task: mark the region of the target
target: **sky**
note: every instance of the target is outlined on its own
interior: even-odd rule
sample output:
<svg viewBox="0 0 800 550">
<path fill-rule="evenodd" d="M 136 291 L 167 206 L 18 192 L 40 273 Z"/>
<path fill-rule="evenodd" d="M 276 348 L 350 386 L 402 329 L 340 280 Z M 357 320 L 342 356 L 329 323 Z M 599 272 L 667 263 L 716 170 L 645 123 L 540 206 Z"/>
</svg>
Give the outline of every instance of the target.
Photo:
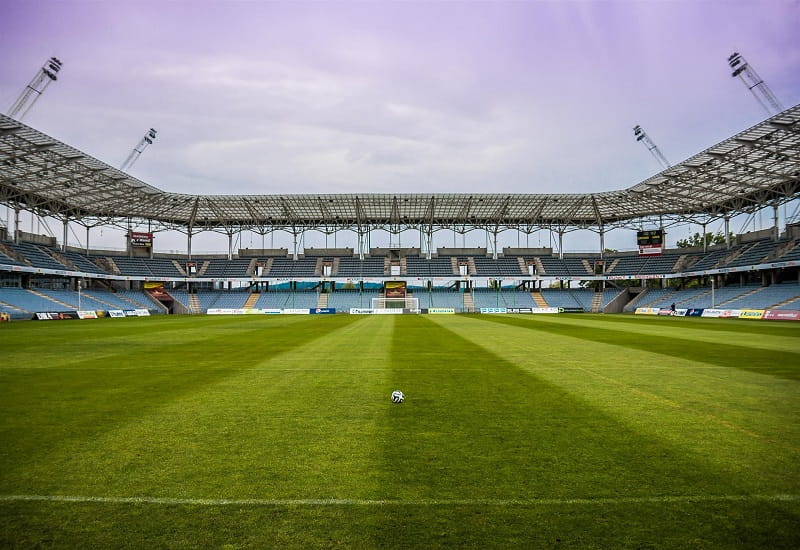
<svg viewBox="0 0 800 550">
<path fill-rule="evenodd" d="M 504 192 L 513 193 L 584 193 L 628 188 L 660 171 L 660 164 L 632 134 L 639 123 L 673 165 L 763 120 L 767 115 L 743 83 L 730 75 L 727 56 L 740 51 L 786 108 L 800 103 L 800 0 L 424 2 L 82 1 L 0 0 L 0 110 L 6 111 L 48 57 L 57 56 L 64 66 L 23 122 L 113 166 L 119 166 L 150 127 L 157 129 L 157 138 L 128 172 L 163 191 L 206 194 Z M 463 244 L 484 246 L 484 237 L 476 233 Z M 207 250 L 227 248 L 209 235 Z"/>
</svg>

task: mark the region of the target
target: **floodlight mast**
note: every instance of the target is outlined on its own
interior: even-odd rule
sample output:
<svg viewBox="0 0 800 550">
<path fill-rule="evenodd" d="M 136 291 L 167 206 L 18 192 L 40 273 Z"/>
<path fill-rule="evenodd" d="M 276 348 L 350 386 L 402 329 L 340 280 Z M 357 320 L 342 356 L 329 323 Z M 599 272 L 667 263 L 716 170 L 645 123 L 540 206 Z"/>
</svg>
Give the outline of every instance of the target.
<svg viewBox="0 0 800 550">
<path fill-rule="evenodd" d="M 133 149 L 129 155 L 120 167 L 120 170 L 124 171 L 129 170 L 147 146 L 152 144 L 156 137 L 157 130 L 150 128 L 149 130 L 140 141 Z"/>
<path fill-rule="evenodd" d="M 20 121 L 24 120 L 23 119 L 50 83 L 57 80 L 57 74 L 60 70 L 62 65 L 61 61 L 55 57 L 51 57 L 45 63 L 39 71 L 31 81 L 25 88 L 9 109 L 7 115 Z"/>
<path fill-rule="evenodd" d="M 780 113 L 784 110 L 781 104 L 765 82 L 747 62 L 741 54 L 735 52 L 727 58 L 729 65 L 733 71 L 731 75 L 734 78 L 738 76 L 745 85 L 752 93 L 761 106 L 765 109 L 770 116 Z"/>
<path fill-rule="evenodd" d="M 661 165 L 666 169 L 671 167 L 671 165 L 655 144 L 641 127 L 640 125 L 637 125 L 633 128 L 635 137 L 637 142 L 642 142 Z"/>
</svg>

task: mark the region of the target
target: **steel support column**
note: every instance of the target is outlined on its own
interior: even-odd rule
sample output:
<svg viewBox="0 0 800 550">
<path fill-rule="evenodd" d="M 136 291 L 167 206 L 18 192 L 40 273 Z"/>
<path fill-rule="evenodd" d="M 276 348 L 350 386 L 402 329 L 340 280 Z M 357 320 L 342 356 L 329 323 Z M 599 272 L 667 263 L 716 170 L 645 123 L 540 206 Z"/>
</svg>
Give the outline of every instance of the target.
<svg viewBox="0 0 800 550">
<path fill-rule="evenodd" d="M 724 223 L 725 239 L 726 249 L 730 249 L 731 245 L 730 232 L 730 216 L 725 214 L 724 219 Z"/>
<path fill-rule="evenodd" d="M 66 251 L 68 235 L 68 219 L 66 216 L 63 221 L 63 233 L 61 250 Z"/>
<path fill-rule="evenodd" d="M 773 209 L 774 231 L 773 240 L 777 242 L 779 239 L 779 213 L 777 204 L 773 204 Z"/>
</svg>

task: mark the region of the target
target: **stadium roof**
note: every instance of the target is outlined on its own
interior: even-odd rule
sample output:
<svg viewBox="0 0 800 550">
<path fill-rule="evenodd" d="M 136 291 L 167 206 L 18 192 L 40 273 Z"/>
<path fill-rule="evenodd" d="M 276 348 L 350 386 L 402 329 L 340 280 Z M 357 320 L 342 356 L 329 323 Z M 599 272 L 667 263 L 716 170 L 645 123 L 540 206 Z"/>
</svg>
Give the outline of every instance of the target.
<svg viewBox="0 0 800 550">
<path fill-rule="evenodd" d="M 243 229 L 262 231 L 284 228 L 303 229 L 352 229 L 360 232 L 377 227 L 398 230 L 411 227 L 434 229 L 443 227 L 486 228 L 512 227 L 531 231 L 542 227 L 564 230 L 586 227 L 636 226 L 651 219 L 684 220 L 699 217 L 712 218 L 754 211 L 767 205 L 784 203 L 800 196 L 800 105 L 796 105 L 628 189 L 584 194 L 366 194 L 192 195 L 162 191 L 9 117 L 0 114 L 0 202 L 40 214 L 76 221 L 86 225 L 119 224 L 129 219 L 191 233 L 206 230 L 233 232 Z"/>
</svg>

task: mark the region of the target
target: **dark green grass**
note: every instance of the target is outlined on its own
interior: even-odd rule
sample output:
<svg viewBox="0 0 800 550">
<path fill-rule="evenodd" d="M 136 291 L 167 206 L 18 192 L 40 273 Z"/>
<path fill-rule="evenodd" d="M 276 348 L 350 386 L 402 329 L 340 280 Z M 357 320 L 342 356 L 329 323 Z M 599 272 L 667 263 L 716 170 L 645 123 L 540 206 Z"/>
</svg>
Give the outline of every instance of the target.
<svg viewBox="0 0 800 550">
<path fill-rule="evenodd" d="M 694 319 L 576 316 L 373 316 L 192 317 L 11 324 L 0 329 L 0 547 L 332 547 L 798 548 L 800 537 L 800 327 L 779 323 Z M 75 496 L 71 501 L 16 499 L 13 495 Z M 405 404 L 392 406 L 388 395 L 396 388 L 407 392 Z"/>
</svg>

